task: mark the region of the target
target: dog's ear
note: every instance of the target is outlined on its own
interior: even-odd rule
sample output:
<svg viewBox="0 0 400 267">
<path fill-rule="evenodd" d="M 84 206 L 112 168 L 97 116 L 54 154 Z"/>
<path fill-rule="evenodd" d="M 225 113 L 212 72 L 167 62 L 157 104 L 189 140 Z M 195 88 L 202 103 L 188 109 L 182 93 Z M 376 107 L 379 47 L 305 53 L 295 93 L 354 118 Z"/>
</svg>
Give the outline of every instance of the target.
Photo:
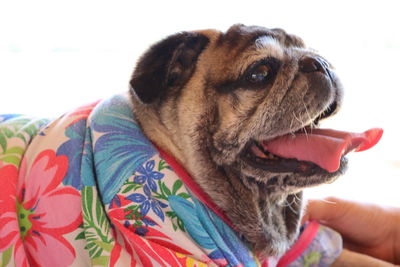
<svg viewBox="0 0 400 267">
<path fill-rule="evenodd" d="M 135 69 L 130 82 L 131 88 L 131 92 L 135 94 L 143 103 L 151 103 L 165 94 L 169 88 L 182 88 L 188 81 L 195 70 L 197 58 L 209 42 L 209 40 L 206 36 L 199 33 L 191 32 L 183 32 L 168 37 L 153 45 L 140 59 Z"/>
</svg>

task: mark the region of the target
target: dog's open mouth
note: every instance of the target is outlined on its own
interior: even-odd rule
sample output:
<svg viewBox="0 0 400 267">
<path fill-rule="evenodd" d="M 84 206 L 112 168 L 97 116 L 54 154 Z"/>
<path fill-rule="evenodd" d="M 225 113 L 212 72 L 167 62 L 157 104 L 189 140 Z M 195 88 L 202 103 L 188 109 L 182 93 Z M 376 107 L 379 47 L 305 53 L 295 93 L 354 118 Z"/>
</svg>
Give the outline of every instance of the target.
<svg viewBox="0 0 400 267">
<path fill-rule="evenodd" d="M 343 156 L 352 151 L 364 151 L 374 146 L 381 138 L 383 130 L 379 128 L 374 128 L 361 133 L 356 133 L 340 131 L 329 129 L 312 129 L 306 128 L 301 131 L 291 134 L 284 135 L 270 140 L 253 141 L 247 150 L 246 157 L 252 165 L 258 168 L 275 172 L 309 172 L 315 170 L 323 170 L 330 173 L 338 171 L 340 167 Z"/>
</svg>

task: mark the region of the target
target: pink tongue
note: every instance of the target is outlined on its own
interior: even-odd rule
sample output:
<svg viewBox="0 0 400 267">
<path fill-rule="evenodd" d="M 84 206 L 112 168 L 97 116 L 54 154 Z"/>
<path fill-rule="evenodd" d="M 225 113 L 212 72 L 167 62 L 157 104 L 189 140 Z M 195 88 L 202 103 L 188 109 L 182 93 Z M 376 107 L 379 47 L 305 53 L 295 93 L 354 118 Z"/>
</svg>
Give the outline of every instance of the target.
<svg viewBox="0 0 400 267">
<path fill-rule="evenodd" d="M 340 131 L 329 129 L 314 129 L 309 133 L 296 133 L 296 135 L 286 135 L 272 140 L 263 142 L 263 146 L 265 150 L 283 158 L 294 158 L 301 161 L 308 161 L 313 163 L 330 172 L 334 172 L 338 170 L 340 165 L 340 160 L 342 156 L 353 150 L 357 152 L 366 150 L 374 146 L 380 139 L 383 133 L 383 130 L 379 128 L 374 128 L 361 133 L 355 133 Z"/>
</svg>

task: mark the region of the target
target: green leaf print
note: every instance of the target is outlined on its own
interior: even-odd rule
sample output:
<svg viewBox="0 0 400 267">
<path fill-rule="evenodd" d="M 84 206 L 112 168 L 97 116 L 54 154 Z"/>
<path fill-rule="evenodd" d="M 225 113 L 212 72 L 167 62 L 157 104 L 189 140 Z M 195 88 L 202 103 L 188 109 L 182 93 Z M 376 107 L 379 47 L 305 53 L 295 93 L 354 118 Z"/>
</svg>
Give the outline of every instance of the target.
<svg viewBox="0 0 400 267">
<path fill-rule="evenodd" d="M 6 121 L 0 124 L 0 160 L 6 163 L 11 164 L 18 166 L 20 162 L 22 156 L 29 141 L 48 123 L 48 119 L 36 120 L 24 117 L 17 117 Z M 14 146 L 9 148 L 10 141 Z M 14 138 L 16 142 L 17 142 L 18 146 L 15 145 Z"/>
<path fill-rule="evenodd" d="M 160 189 L 160 193 L 156 192 L 155 191 L 154 197 L 160 199 L 164 200 L 168 200 L 168 197 L 171 196 L 177 195 L 177 191 L 181 188 L 182 184 L 183 184 L 181 180 L 176 180 L 173 185 L 172 188 L 172 192 L 164 182 L 158 181 L 158 185 Z M 190 196 L 189 195 L 183 192 L 179 194 L 184 194 L 188 196 Z"/>
<path fill-rule="evenodd" d="M 180 180 L 177 180 L 174 184 L 172 190 L 172 195 L 176 195 L 176 192 L 180 189 L 183 184 L 184 183 Z"/>
<path fill-rule="evenodd" d="M 21 147 L 11 147 L 3 153 L 0 153 L 0 160 L 6 163 L 12 164 L 16 166 L 19 166 L 20 161 L 24 152 L 24 149 Z"/>
<path fill-rule="evenodd" d="M 7 147 L 7 140 L 4 134 L 2 134 L 1 130 L 2 130 L 0 127 L 0 146 L 2 149 L 2 151 L 5 151 Z"/>
<path fill-rule="evenodd" d="M 140 223 L 142 222 L 138 221 L 142 219 L 142 217 L 140 213 L 140 206 L 138 205 L 131 205 L 124 209 L 124 212 L 130 212 L 126 214 L 124 218 L 130 220 L 136 220 L 136 222 Z M 141 226 L 140 224 L 139 226 Z"/>
<path fill-rule="evenodd" d="M 143 187 L 143 184 L 139 184 L 135 183 L 132 181 L 127 180 L 123 185 L 124 189 L 122 190 L 122 194 L 125 194 L 133 190 L 133 191 L 137 191 L 136 190 Z"/>
<path fill-rule="evenodd" d="M 314 251 L 312 251 L 304 257 L 304 267 L 309 267 L 315 264 L 317 264 L 319 263 L 322 256 L 321 253 Z"/>
<path fill-rule="evenodd" d="M 168 196 L 172 195 L 172 193 L 169 189 L 165 184 L 166 183 L 160 182 L 159 185 L 160 183 L 160 188 L 162 193 L 164 194 L 162 195 Z"/>
<path fill-rule="evenodd" d="M 177 195 L 181 197 L 183 198 L 188 199 L 190 198 L 190 195 L 184 192 L 181 193 Z"/>
<path fill-rule="evenodd" d="M 104 250 L 110 253 L 111 253 L 111 252 L 113 248 L 113 244 L 108 243 L 100 241 L 95 241 L 96 244 Z"/>
<path fill-rule="evenodd" d="M 181 188 L 183 184 L 184 183 L 180 180 L 176 180 L 172 186 L 172 192 L 165 183 L 161 181 L 158 181 L 158 185 L 160 189 L 160 193 L 156 192 L 153 193 L 155 198 L 168 201 L 169 196 L 177 196 L 175 195 L 182 197 L 186 199 L 190 198 L 189 194 L 185 192 L 182 192 L 178 193 L 178 192 Z M 181 231 L 185 231 L 183 221 L 178 217 L 174 211 L 168 211 L 167 213 L 166 211 L 166 216 L 170 218 L 171 220 L 174 231 L 177 231 L 179 228 Z"/>
<path fill-rule="evenodd" d="M 7 139 L 11 138 L 16 137 L 22 140 L 24 144 L 25 144 L 43 128 L 49 121 L 48 119 L 34 119 L 21 116 L 6 121 L 6 122 L 1 123 L 0 128 L 0 145 L 4 152 L 7 148 Z"/>
<path fill-rule="evenodd" d="M 13 130 L 12 132 L 10 129 L 6 128 L 2 128 L 2 130 L 4 134 L 7 138 L 10 138 L 14 136 Z"/>
<path fill-rule="evenodd" d="M 158 170 L 159 172 L 163 170 L 163 169 L 170 168 L 170 167 L 165 160 L 161 159 L 158 164 Z"/>
<path fill-rule="evenodd" d="M 93 259 L 92 260 L 92 264 L 98 266 L 108 266 L 109 261 L 109 257 L 105 256 L 101 256 L 97 257 Z"/>
<path fill-rule="evenodd" d="M 1 255 L 0 262 L 0 267 L 4 267 L 7 266 L 10 261 L 12 255 L 13 247 L 12 245 L 10 248 L 5 251 L 1 252 L 0 255 Z"/>
<path fill-rule="evenodd" d="M 75 239 L 76 240 L 86 239 L 85 238 L 85 232 L 83 231 L 77 235 Z"/>
<path fill-rule="evenodd" d="M 106 256 L 108 263 L 109 255 L 113 246 L 114 240 L 111 234 L 110 229 L 110 225 L 105 212 L 103 206 L 98 197 L 97 192 L 94 187 L 87 186 L 82 189 L 83 213 L 83 218 L 84 236 L 86 240 L 87 244 L 85 247 L 89 252 L 89 255 L 93 262 L 104 262 Z M 82 233 L 80 233 L 76 238 L 82 237 Z"/>
<path fill-rule="evenodd" d="M 166 216 L 170 218 L 171 220 L 174 231 L 177 231 L 178 229 L 178 227 L 181 231 L 185 232 L 185 230 L 183 222 L 176 214 L 174 211 L 167 211 L 166 214 Z"/>
</svg>

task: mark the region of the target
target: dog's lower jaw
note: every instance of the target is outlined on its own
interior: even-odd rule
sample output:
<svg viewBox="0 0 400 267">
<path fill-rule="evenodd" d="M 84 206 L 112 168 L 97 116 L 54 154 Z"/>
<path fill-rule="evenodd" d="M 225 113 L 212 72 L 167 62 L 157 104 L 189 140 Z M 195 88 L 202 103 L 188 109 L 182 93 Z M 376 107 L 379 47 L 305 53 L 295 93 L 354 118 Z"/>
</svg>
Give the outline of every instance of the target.
<svg viewBox="0 0 400 267">
<path fill-rule="evenodd" d="M 302 208 L 302 192 L 292 194 L 272 192 L 265 185 L 255 183 L 244 177 L 240 177 L 230 170 L 224 170 L 230 181 L 232 188 L 231 190 L 237 192 L 237 196 L 225 211 L 227 216 L 233 223 L 236 231 L 245 240 L 256 255 L 262 258 L 281 255 L 288 250 L 297 237 L 299 231 Z"/>
</svg>

